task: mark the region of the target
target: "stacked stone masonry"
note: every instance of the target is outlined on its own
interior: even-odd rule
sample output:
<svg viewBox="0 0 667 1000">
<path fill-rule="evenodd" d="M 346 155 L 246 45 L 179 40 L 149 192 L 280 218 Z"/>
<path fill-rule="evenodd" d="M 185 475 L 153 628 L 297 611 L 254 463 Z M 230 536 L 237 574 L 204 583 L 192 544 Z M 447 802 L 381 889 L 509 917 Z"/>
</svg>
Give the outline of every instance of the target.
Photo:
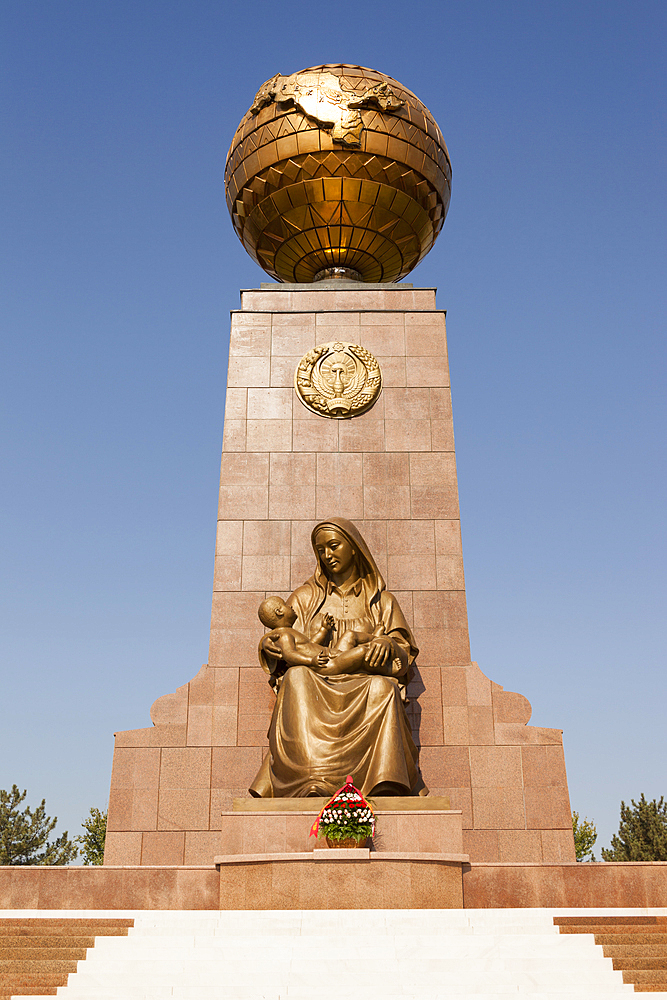
<svg viewBox="0 0 667 1000">
<path fill-rule="evenodd" d="M 258 603 L 270 593 L 287 597 L 314 569 L 309 535 L 316 520 L 335 515 L 354 520 L 367 540 L 390 591 L 397 596 L 421 650 L 408 709 L 425 781 L 433 795 L 450 796 L 451 808 L 463 811 L 464 849 L 474 861 L 554 862 L 574 860 L 568 792 L 560 730 L 527 726 L 531 710 L 527 699 L 490 681 L 470 659 L 444 312 L 436 309 L 435 291 L 406 285 L 361 287 L 346 283 L 338 288 L 278 286 L 242 292 L 242 309 L 232 314 L 209 661 L 191 682 L 154 702 L 151 728 L 117 733 L 110 803 L 106 864 L 206 865 L 220 852 L 221 813 L 244 795 L 262 760 L 274 697 L 258 664 L 257 645 L 263 629 L 257 618 Z M 347 421 L 325 418 L 304 408 L 293 388 L 294 372 L 302 356 L 316 345 L 336 340 L 358 343 L 379 358 L 384 391 L 371 411 Z"/>
</svg>

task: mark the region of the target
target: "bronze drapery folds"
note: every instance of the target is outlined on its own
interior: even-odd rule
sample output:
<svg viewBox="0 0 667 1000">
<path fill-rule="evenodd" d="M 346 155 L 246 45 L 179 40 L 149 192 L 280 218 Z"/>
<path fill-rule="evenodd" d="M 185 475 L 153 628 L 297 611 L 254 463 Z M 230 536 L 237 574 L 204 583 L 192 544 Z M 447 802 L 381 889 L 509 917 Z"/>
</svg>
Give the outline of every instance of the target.
<svg viewBox="0 0 667 1000">
<path fill-rule="evenodd" d="M 427 794 L 417 766 L 418 755 L 404 708 L 405 690 L 418 650 L 396 598 L 389 592 L 366 543 L 355 525 L 341 517 L 318 522 L 310 535 L 317 562 L 314 574 L 283 603 L 276 599 L 275 606 L 293 608 L 294 615 L 285 617 L 287 625 L 265 635 L 260 643 L 259 658 L 277 693 L 269 734 L 269 753 L 249 790 L 256 797 L 299 797 L 332 795 L 349 774 L 363 794 L 388 795 Z M 309 665 L 302 661 L 311 654 Z"/>
</svg>

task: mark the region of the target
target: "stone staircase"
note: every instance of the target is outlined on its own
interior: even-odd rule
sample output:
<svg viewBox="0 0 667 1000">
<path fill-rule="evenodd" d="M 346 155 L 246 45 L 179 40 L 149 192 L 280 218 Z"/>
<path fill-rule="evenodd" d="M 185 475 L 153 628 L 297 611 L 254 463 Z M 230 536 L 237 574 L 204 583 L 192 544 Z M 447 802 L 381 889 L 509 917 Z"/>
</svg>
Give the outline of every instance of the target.
<svg viewBox="0 0 667 1000">
<path fill-rule="evenodd" d="M 596 945 L 602 946 L 604 956 L 611 959 L 614 969 L 622 972 L 624 983 L 632 984 L 637 992 L 662 992 L 667 990 L 667 915 L 638 915 L 598 916 L 581 916 L 557 917 L 553 921 L 559 928 L 561 934 L 593 934 Z"/>
<path fill-rule="evenodd" d="M 583 911 L 543 909 L 488 910 L 148 911 L 124 912 L 121 917 L 92 920 L 79 911 L 77 918 L 0 921 L 3 938 L 12 937 L 11 951 L 23 947 L 40 953 L 18 961 L 28 967 L 39 961 L 69 962 L 67 969 L 57 969 L 61 985 L 42 979 L 3 991 L 15 999 L 58 994 L 66 1000 L 306 1000 L 505 1000 L 510 995 L 526 1000 L 617 1000 L 634 992 L 632 982 L 623 980 L 629 967 L 615 968 L 616 959 L 629 960 L 637 956 L 605 955 L 606 937 L 625 937 L 667 925 L 667 911 L 599 916 Z M 21 967 L 12 974 L 39 976 L 46 970 Z M 71 946 L 77 956 L 41 955 Z M 637 988 L 657 991 L 655 979 Z M 613 941 L 608 947 L 626 947 L 623 941 Z M 4 929 L 11 923 L 17 931 L 8 935 Z M 14 947 L 15 940 L 30 942 Z"/>
<path fill-rule="evenodd" d="M 87 959 L 88 950 L 94 947 L 97 936 L 126 936 L 134 921 L 130 918 L 75 918 L 61 917 L 41 918 L 0 918 L 0 1000 L 9 1000 L 13 996 L 55 996 L 59 988 L 67 984 L 69 973 L 76 973 L 78 961 Z"/>
</svg>

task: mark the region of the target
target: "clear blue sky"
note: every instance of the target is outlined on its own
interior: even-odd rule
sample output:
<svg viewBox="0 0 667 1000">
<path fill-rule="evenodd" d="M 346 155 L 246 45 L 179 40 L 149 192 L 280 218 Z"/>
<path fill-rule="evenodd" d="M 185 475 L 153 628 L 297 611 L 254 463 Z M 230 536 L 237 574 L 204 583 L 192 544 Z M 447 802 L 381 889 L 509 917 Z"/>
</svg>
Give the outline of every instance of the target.
<svg viewBox="0 0 667 1000">
<path fill-rule="evenodd" d="M 74 833 L 90 805 L 106 805 L 114 731 L 148 725 L 151 701 L 189 680 L 206 660 L 229 317 L 241 287 L 255 287 L 265 276 L 240 247 L 229 222 L 223 196 L 224 160 L 235 127 L 264 79 L 317 63 L 342 61 L 380 68 L 413 89 L 433 112 L 449 145 L 454 171 L 451 211 L 435 249 L 412 275 L 415 284 L 438 285 L 438 305 L 447 310 L 472 653 L 491 679 L 531 699 L 535 724 L 564 728 L 572 806 L 597 821 L 603 847 L 617 828 L 620 798 L 666 795 L 664 543 L 665 108 L 666 6 L 651 0 L 480 0 L 343 5 L 187 0 L 4 0 L 0 8 L 2 263 L 1 467 L 2 529 L 0 788 L 16 782 Z"/>
</svg>

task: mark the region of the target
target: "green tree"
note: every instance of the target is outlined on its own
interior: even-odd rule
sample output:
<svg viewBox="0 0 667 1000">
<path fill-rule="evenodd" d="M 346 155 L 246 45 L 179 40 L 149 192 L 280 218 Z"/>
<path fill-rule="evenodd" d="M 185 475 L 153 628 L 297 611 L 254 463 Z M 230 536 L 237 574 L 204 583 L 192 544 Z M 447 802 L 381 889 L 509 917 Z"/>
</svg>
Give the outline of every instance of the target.
<svg viewBox="0 0 667 1000">
<path fill-rule="evenodd" d="M 667 804 L 664 799 L 647 801 L 642 793 L 639 802 L 631 801 L 631 806 L 627 806 L 621 801 L 619 832 L 612 837 L 610 849 L 601 849 L 604 861 L 667 861 Z"/>
<path fill-rule="evenodd" d="M 13 785 L 11 791 L 0 790 L 0 865 L 67 865 L 77 857 L 78 850 L 74 843 L 68 839 L 67 831 L 49 844 L 48 837 L 57 824 L 57 817 L 51 818 L 46 815 L 44 799 L 34 811 L 26 806 L 22 811 L 19 807 L 26 797 L 27 792 L 20 793 L 18 786 Z"/>
<path fill-rule="evenodd" d="M 597 838 L 597 831 L 594 823 L 586 818 L 580 820 L 578 812 L 574 811 L 572 814 L 572 824 L 574 839 L 576 861 L 581 862 L 589 860 L 594 861 L 596 860 L 592 850 Z"/>
<path fill-rule="evenodd" d="M 104 860 L 105 839 L 107 822 L 107 811 L 102 812 L 97 807 L 91 807 L 88 815 L 81 825 L 86 832 L 81 836 L 75 838 L 75 842 L 82 844 L 83 865 L 102 865 Z"/>
</svg>

